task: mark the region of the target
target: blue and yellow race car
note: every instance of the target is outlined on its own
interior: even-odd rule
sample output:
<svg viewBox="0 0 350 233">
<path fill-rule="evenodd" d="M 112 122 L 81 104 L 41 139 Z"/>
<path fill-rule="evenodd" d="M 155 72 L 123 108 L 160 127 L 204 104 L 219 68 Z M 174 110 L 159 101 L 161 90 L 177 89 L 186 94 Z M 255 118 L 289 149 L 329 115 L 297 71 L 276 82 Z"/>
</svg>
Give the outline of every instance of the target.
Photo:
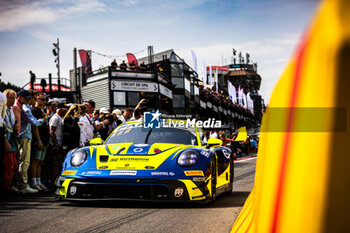
<svg viewBox="0 0 350 233">
<path fill-rule="evenodd" d="M 127 122 L 115 129 L 104 143 L 98 138 L 91 140 L 89 146 L 70 151 L 65 158 L 61 174 L 56 182 L 57 189 L 55 194 L 58 199 L 65 200 L 136 200 L 165 201 L 188 201 L 207 202 L 214 201 L 218 195 L 227 192 L 232 192 L 234 171 L 233 160 L 230 149 L 222 146 L 222 140 L 212 138 L 207 141 L 202 129 L 195 127 L 175 127 L 171 126 L 156 128 L 143 128 L 143 122 Z"/>
</svg>

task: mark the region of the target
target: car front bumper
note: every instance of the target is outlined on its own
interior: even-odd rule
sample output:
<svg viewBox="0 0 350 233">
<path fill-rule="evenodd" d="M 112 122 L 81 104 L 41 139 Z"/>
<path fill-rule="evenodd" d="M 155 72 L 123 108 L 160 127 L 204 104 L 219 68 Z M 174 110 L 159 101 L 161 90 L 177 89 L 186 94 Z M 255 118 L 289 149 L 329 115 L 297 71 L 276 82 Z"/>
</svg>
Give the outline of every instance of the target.
<svg viewBox="0 0 350 233">
<path fill-rule="evenodd" d="M 131 200 L 162 201 L 192 201 L 205 202 L 210 199 L 210 192 L 208 189 L 210 180 L 205 181 L 198 183 L 191 180 L 159 180 L 155 179 L 149 180 L 145 179 L 125 180 L 116 180 L 112 181 L 108 180 L 86 179 L 72 179 L 60 176 L 56 183 L 57 189 L 55 193 L 57 199 L 62 200 Z"/>
</svg>

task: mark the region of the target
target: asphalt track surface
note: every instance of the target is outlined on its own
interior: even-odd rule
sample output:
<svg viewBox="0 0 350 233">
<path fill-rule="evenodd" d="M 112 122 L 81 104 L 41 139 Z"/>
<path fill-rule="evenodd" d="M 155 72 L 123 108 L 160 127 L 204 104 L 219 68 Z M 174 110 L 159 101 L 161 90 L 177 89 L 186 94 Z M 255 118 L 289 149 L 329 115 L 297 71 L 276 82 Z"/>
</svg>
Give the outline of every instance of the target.
<svg viewBox="0 0 350 233">
<path fill-rule="evenodd" d="M 68 202 L 57 202 L 52 195 L 46 193 L 5 196 L 5 202 L 0 203 L 0 232 L 104 232 L 187 232 L 230 232 L 233 222 L 237 217 L 245 201 L 253 187 L 254 181 L 256 158 L 246 159 L 235 162 L 235 177 L 233 190 L 233 194 L 228 194 L 218 197 L 215 203 L 205 205 L 201 205 L 192 203 L 166 203 L 144 202 L 120 201 L 72 203 Z"/>
</svg>

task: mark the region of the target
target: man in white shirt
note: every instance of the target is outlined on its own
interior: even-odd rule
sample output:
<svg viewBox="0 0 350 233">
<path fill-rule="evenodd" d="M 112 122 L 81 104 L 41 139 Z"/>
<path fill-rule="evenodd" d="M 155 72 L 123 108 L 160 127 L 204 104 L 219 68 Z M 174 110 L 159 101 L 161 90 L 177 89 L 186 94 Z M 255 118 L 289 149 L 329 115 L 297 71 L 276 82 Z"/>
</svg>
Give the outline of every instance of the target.
<svg viewBox="0 0 350 233">
<path fill-rule="evenodd" d="M 143 114 L 145 110 L 145 108 L 137 108 L 139 109 L 135 109 L 133 116 L 130 120 L 131 121 L 142 121 L 143 119 Z"/>
<path fill-rule="evenodd" d="M 0 187 L 0 202 L 2 198 L 3 200 L 4 190 L 4 169 L 3 171 L 4 166 L 3 166 L 5 147 L 5 136 L 4 138 L 5 128 L 4 120 L 6 113 L 6 107 L 7 99 L 5 95 L 1 92 L 0 93 Z"/>
<path fill-rule="evenodd" d="M 6 107 L 7 99 L 5 95 L 1 92 L 0 93 L 0 127 L 3 127 L 4 125 L 4 118 L 6 114 Z"/>
<path fill-rule="evenodd" d="M 64 104 L 60 103 L 61 104 L 58 104 L 56 113 L 52 116 L 49 122 L 50 132 L 50 143 L 49 156 L 51 156 L 52 166 L 52 178 L 51 182 L 54 183 L 54 182 L 59 175 L 61 166 L 62 166 L 64 156 L 63 151 L 62 145 L 63 137 L 63 122 L 62 118 L 64 117 L 67 112 L 67 108 Z"/>
<path fill-rule="evenodd" d="M 80 135 L 80 146 L 86 146 L 91 139 L 93 139 L 94 135 L 94 129 L 95 129 L 93 124 L 86 113 L 82 113 L 82 114 L 78 123 L 78 126 L 79 124 L 81 134 Z"/>
<path fill-rule="evenodd" d="M 118 120 L 117 121 L 117 125 L 119 126 L 121 124 L 126 122 L 130 120 L 133 115 L 134 110 L 131 108 L 127 108 L 124 112 L 124 114 L 120 116 Z"/>
<path fill-rule="evenodd" d="M 85 108 L 87 108 L 85 116 L 82 115 L 80 122 L 80 126 L 85 125 L 84 127 L 83 138 L 85 133 L 86 138 L 81 139 L 81 142 L 83 142 L 83 145 L 81 143 L 81 146 L 84 146 L 94 137 L 94 133 L 100 130 L 103 126 L 102 122 L 95 124 L 92 114 L 94 112 L 95 108 L 95 103 L 92 99 L 87 102 L 83 104 L 87 107 Z M 82 127 L 80 127 L 81 129 L 82 131 Z M 91 131 L 92 129 L 92 133 L 91 135 Z"/>
<path fill-rule="evenodd" d="M 12 89 L 8 89 L 3 92 L 7 98 L 7 106 L 6 115 L 4 119 L 5 121 L 6 134 L 5 135 L 5 150 L 4 165 L 5 175 L 4 179 L 5 183 L 4 189 L 13 191 L 19 194 L 19 190 L 12 184 L 12 180 L 14 176 L 17 167 L 17 163 L 16 152 L 17 151 L 16 144 L 16 138 L 15 133 L 16 135 L 17 130 L 15 126 L 15 118 L 14 113 L 11 107 L 12 107 L 14 103 L 17 96 L 16 92 Z"/>
<path fill-rule="evenodd" d="M 218 135 L 216 131 L 211 131 L 209 137 L 210 138 L 218 138 Z"/>
</svg>

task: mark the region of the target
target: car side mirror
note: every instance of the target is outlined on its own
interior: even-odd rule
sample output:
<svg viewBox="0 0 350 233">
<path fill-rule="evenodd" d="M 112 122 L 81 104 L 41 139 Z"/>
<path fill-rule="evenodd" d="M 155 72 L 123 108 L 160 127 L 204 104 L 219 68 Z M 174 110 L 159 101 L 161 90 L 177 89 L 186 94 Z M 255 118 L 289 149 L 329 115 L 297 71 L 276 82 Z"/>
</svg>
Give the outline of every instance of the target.
<svg viewBox="0 0 350 233">
<path fill-rule="evenodd" d="M 215 138 L 209 138 L 209 140 L 207 142 L 207 147 L 215 147 L 213 148 L 221 146 L 223 144 L 222 140 Z"/>
<path fill-rule="evenodd" d="M 91 140 L 90 139 L 89 144 L 91 146 L 102 145 L 104 141 L 100 138 L 95 138 Z"/>
</svg>

